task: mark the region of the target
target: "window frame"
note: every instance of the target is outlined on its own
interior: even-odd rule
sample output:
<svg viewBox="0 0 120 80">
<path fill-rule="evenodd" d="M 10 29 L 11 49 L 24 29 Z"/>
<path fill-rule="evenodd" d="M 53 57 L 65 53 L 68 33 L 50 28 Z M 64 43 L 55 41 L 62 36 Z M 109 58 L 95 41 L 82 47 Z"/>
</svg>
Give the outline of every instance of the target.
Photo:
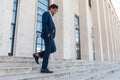
<svg viewBox="0 0 120 80">
<path fill-rule="evenodd" d="M 80 39 L 80 29 L 79 25 L 80 27 L 79 20 L 79 16 L 75 15 L 74 17 L 74 21 L 75 31 L 75 43 L 76 49 L 75 49 L 77 54 L 76 58 L 80 60 L 81 60 L 81 52 Z M 77 28 L 76 25 L 75 19 L 77 19 L 78 23 L 77 21 Z M 77 35 L 78 35 L 77 38 L 76 37 L 76 32 L 78 32 Z M 77 47 L 79 50 L 78 51 L 80 52 L 77 52 Z M 77 41 L 76 39 L 79 39 L 78 40 L 78 42 Z M 77 42 L 78 44 L 77 46 Z"/>
<path fill-rule="evenodd" d="M 11 31 L 10 31 L 10 38 L 9 38 L 10 39 L 9 48 L 10 50 L 8 52 L 8 56 L 13 56 L 13 50 L 14 50 L 15 27 L 16 27 L 17 9 L 18 8 L 18 0 L 15 0 L 13 1 L 13 10 L 12 10 L 13 12 L 12 12 Z M 15 14 L 14 13 L 15 13 Z M 14 20 L 14 21 L 13 21 Z M 10 51 L 10 52 L 9 52 Z"/>
<path fill-rule="evenodd" d="M 46 0 L 44 1 L 48 1 L 47 3 L 48 3 L 48 4 L 44 4 L 44 3 L 39 0 L 38 0 L 37 13 L 37 24 L 36 37 L 36 44 L 35 48 L 36 46 L 35 52 L 37 52 L 41 51 L 45 49 L 45 45 L 43 40 L 40 35 L 41 35 L 42 31 L 42 27 L 40 29 L 40 24 L 42 26 L 42 20 L 41 21 L 40 18 L 42 19 L 42 15 L 45 11 L 48 11 L 49 4 L 49 1 L 50 0 Z M 44 8 L 46 7 L 48 8 L 44 9 L 42 8 L 44 7 L 40 7 L 40 3 L 41 4 L 45 7 Z M 40 46 L 40 50 L 39 51 L 38 46 Z M 43 11 L 43 13 L 39 12 L 42 11 Z M 39 27 L 38 25 L 39 23 Z M 39 33 L 39 37 L 38 35 Z M 38 41 L 39 40 L 41 41 Z"/>
</svg>

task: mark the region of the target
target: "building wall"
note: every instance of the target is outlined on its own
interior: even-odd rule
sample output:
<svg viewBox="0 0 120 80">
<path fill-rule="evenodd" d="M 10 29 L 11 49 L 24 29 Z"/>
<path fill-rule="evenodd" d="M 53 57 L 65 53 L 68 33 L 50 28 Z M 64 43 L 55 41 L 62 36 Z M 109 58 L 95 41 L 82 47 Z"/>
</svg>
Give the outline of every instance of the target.
<svg viewBox="0 0 120 80">
<path fill-rule="evenodd" d="M 9 41 L 10 31 L 12 16 L 13 4 L 13 0 L 0 0 L 0 55 L 3 56 L 7 56 L 8 54 Z"/>
<path fill-rule="evenodd" d="M 81 58 L 82 60 L 86 60 L 93 61 L 93 60 L 100 61 L 119 61 L 120 59 L 120 53 L 119 55 L 120 49 L 120 31 L 119 33 L 120 27 L 120 21 L 112 5 L 110 0 L 91 0 L 91 8 L 89 5 L 89 0 L 50 0 L 49 4 L 56 3 L 59 7 L 59 9 L 57 13 L 54 17 L 54 19 L 57 31 L 55 41 L 56 41 L 57 51 L 56 53 L 52 55 L 51 59 L 77 59 L 75 35 L 75 24 L 74 20 L 75 16 L 78 16 L 79 20 L 80 36 L 80 46 L 81 54 L 80 52 Z M 16 21 L 15 39 L 14 43 L 13 56 L 30 57 L 31 57 L 34 52 L 35 52 L 36 36 L 37 16 L 37 12 L 38 0 L 18 0 L 18 3 Z M 8 0 L 6 1 L 0 2 L 0 51 L 0 55 L 3 56 L 7 56 L 8 54 L 9 39 L 12 14 L 13 4 L 13 0 Z"/>
</svg>

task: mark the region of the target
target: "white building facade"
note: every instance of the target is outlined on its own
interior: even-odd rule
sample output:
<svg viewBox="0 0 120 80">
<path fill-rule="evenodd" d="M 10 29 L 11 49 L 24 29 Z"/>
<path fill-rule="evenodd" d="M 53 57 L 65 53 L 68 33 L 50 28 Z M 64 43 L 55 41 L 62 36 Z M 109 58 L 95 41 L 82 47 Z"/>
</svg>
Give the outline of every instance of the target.
<svg viewBox="0 0 120 80">
<path fill-rule="evenodd" d="M 42 27 L 41 18 L 42 14 L 46 11 L 48 11 L 48 6 L 53 3 L 57 4 L 59 7 L 59 9 L 57 13 L 54 17 L 54 21 L 56 26 L 57 31 L 55 40 L 57 48 L 57 52 L 52 55 L 53 60 L 54 59 L 76 59 L 92 61 L 96 60 L 97 61 L 120 61 L 120 20 L 119 20 L 117 15 L 110 0 L 0 0 L 0 56 L 5 56 L 26 57 L 32 57 L 32 54 L 39 51 L 44 50 L 44 43 L 40 36 Z"/>
</svg>

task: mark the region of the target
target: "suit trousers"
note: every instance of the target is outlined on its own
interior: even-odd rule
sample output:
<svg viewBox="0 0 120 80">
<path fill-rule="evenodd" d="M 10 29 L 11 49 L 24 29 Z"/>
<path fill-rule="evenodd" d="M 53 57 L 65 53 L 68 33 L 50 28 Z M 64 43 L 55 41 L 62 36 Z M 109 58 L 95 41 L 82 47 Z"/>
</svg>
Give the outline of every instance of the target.
<svg viewBox="0 0 120 80">
<path fill-rule="evenodd" d="M 56 51 L 56 47 L 53 37 L 52 36 L 48 38 L 44 38 L 45 48 L 45 50 L 43 56 L 42 69 L 46 70 L 48 68 L 49 58 L 50 54 Z"/>
</svg>

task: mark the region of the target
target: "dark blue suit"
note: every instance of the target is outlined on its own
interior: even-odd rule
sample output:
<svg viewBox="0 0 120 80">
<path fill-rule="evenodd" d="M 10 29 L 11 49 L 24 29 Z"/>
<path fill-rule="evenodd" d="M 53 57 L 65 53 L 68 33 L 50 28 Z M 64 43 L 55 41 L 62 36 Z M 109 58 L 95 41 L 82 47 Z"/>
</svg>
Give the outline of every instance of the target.
<svg viewBox="0 0 120 80">
<path fill-rule="evenodd" d="M 45 12 L 44 14 L 43 12 L 42 19 L 42 32 L 41 36 L 44 40 L 45 44 L 45 49 L 43 57 L 42 69 L 47 69 L 48 65 L 48 62 L 50 54 L 56 51 L 56 46 L 54 41 L 55 35 L 56 30 L 55 27 L 52 17 L 49 12 Z M 50 34 L 50 37 L 48 37 L 48 34 Z"/>
</svg>

